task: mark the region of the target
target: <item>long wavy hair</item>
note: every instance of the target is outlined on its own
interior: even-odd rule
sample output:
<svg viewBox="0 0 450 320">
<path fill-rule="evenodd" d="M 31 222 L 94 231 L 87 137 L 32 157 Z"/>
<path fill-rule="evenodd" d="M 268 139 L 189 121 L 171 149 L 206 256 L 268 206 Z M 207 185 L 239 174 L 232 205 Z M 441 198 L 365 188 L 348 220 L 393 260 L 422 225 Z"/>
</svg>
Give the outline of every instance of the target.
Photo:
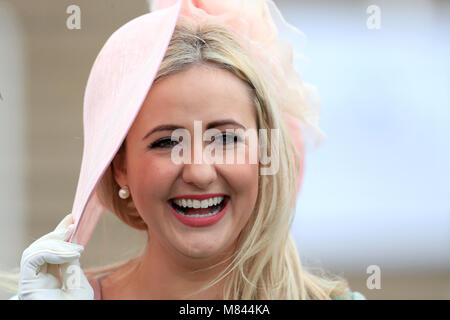
<svg viewBox="0 0 450 320">
<path fill-rule="evenodd" d="M 214 25 L 197 26 L 179 21 L 176 27 L 164 58 L 154 82 L 194 65 L 209 64 L 228 70 L 247 84 L 256 110 L 258 129 L 279 128 L 280 132 L 278 144 L 279 160 L 279 171 L 272 175 L 260 175 L 258 182 L 258 194 L 256 204 L 248 222 L 238 237 L 237 248 L 233 255 L 232 260 L 219 276 L 199 291 L 206 290 L 225 278 L 223 299 L 329 299 L 335 296 L 345 297 L 348 286 L 346 280 L 340 277 L 324 274 L 316 275 L 302 267 L 294 240 L 290 232 L 297 193 L 296 188 L 300 167 L 300 155 L 294 145 L 278 106 L 273 89 L 250 57 L 240 45 L 235 35 L 224 26 Z M 106 208 L 128 225 L 139 230 L 146 230 L 147 226 L 132 203 L 132 196 L 126 201 L 118 197 L 119 186 L 113 178 L 113 168 L 110 164 L 97 188 L 99 198 Z M 86 270 L 86 274 L 93 276 L 114 270 L 126 263 L 106 268 Z M 117 153 L 123 156 L 126 151 L 125 141 Z M 267 149 L 272 150 L 271 135 L 267 139 Z"/>
<path fill-rule="evenodd" d="M 257 201 L 248 222 L 237 238 L 237 246 L 227 265 L 217 277 L 192 295 L 209 288 L 223 280 L 223 300 L 257 299 L 330 299 L 334 297 L 347 298 L 349 290 L 347 281 L 340 276 L 332 275 L 320 270 L 320 274 L 306 269 L 301 263 L 295 243 L 290 231 L 294 216 L 298 181 L 303 157 L 296 149 L 282 116 L 273 86 L 251 57 L 240 44 L 233 32 L 221 25 L 196 25 L 185 23 L 180 19 L 175 29 L 171 40 L 154 82 L 194 65 L 209 64 L 228 70 L 247 84 L 256 110 L 258 129 L 279 129 L 278 151 L 279 155 L 279 169 L 275 175 L 259 175 Z M 147 230 L 147 226 L 133 204 L 132 196 L 126 200 L 118 197 L 119 186 L 113 177 L 113 164 L 111 163 L 97 186 L 96 191 L 105 208 L 114 214 L 127 225 L 138 230 Z M 130 263 L 133 259 L 111 265 L 85 269 L 86 277 L 96 277 L 113 272 Z M 124 156 L 126 149 L 125 140 L 116 156 Z M 267 149 L 272 151 L 271 135 L 267 139 Z"/>
</svg>

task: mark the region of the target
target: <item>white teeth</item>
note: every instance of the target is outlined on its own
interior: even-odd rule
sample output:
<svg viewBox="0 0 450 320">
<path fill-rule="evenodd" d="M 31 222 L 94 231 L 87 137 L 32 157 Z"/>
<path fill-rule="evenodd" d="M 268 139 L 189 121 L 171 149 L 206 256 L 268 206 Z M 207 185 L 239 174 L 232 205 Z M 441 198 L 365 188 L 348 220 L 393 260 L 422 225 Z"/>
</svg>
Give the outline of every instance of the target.
<svg viewBox="0 0 450 320">
<path fill-rule="evenodd" d="M 201 208 L 208 208 L 209 205 L 209 201 L 207 200 L 202 200 L 201 203 Z"/>
<path fill-rule="evenodd" d="M 188 215 L 177 209 L 176 210 L 179 214 L 187 217 L 194 218 L 201 218 L 215 215 L 219 213 L 221 209 L 219 208 L 218 207 L 215 211 L 205 214 L 192 214 Z"/>
<path fill-rule="evenodd" d="M 224 198 L 225 197 L 221 196 L 219 197 L 214 197 L 200 201 L 195 199 L 175 199 L 174 202 L 178 205 L 182 207 L 195 208 L 208 208 L 208 207 L 216 205 L 222 202 Z"/>
</svg>

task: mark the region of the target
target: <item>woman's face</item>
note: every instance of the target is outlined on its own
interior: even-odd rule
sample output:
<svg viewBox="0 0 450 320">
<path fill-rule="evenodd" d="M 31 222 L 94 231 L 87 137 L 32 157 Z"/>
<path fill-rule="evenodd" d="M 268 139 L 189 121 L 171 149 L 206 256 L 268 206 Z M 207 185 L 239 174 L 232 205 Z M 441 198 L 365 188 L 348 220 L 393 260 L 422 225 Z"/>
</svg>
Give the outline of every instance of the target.
<svg viewBox="0 0 450 320">
<path fill-rule="evenodd" d="M 242 141 L 231 138 L 231 142 L 203 141 L 203 133 L 212 126 L 220 132 L 220 136 L 226 134 L 226 129 L 248 129 L 257 130 L 256 111 L 245 83 L 228 71 L 209 65 L 197 65 L 162 79 L 152 87 L 126 139 L 126 155 L 124 163 L 118 156 L 114 159 L 115 179 L 121 186 L 128 185 L 134 202 L 139 213 L 146 223 L 151 238 L 156 238 L 167 249 L 184 257 L 195 258 L 209 258 L 218 257 L 229 249 L 233 248 L 239 234 L 247 222 L 255 206 L 258 190 L 258 163 L 248 159 L 249 152 L 258 152 L 258 145 L 252 145 L 246 138 Z M 245 164 L 237 163 L 236 159 L 231 163 L 208 163 L 201 159 L 199 164 L 194 162 L 194 153 L 210 144 L 218 144 L 225 154 L 226 150 L 231 148 L 246 153 Z M 176 145 L 181 146 L 181 142 L 171 141 L 171 135 L 174 128 L 162 128 L 169 125 L 178 128 L 184 128 L 190 133 L 191 155 L 189 163 L 177 163 L 173 161 L 172 150 Z M 198 204 L 209 207 L 199 209 L 195 208 L 175 207 L 172 200 L 181 196 L 179 204 L 183 205 L 183 198 L 188 205 L 190 198 L 194 207 Z M 211 194 L 220 194 L 224 199 L 220 204 L 212 207 L 214 198 L 210 202 Z M 201 121 L 201 138 L 194 134 L 194 120 Z M 211 214 L 206 218 L 193 217 L 193 214 Z M 204 196 L 208 201 L 194 201 L 196 196 Z M 201 143 L 195 145 L 194 139 L 200 139 Z"/>
</svg>

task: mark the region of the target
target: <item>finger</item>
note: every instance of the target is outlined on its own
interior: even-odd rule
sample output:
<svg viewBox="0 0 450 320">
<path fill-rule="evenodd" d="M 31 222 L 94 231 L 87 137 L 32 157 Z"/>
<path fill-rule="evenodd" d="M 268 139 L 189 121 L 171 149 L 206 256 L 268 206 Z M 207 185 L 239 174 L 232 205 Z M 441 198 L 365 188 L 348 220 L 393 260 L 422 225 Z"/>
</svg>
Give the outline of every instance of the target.
<svg viewBox="0 0 450 320">
<path fill-rule="evenodd" d="M 56 229 L 53 231 L 43 236 L 37 240 L 36 241 L 48 240 L 50 239 L 61 240 L 65 241 L 69 238 L 75 227 L 75 225 L 74 224 L 70 224 L 65 227 L 60 227 L 57 231 Z"/>
<path fill-rule="evenodd" d="M 78 245 L 61 241 L 57 242 L 53 240 L 44 243 L 40 246 L 35 248 L 22 258 L 21 265 L 25 278 L 36 278 L 42 266 L 47 263 L 52 264 L 61 264 L 66 263 L 75 258 L 79 258 L 80 255 L 84 248 Z"/>
<path fill-rule="evenodd" d="M 23 289 L 32 290 L 42 288 L 54 289 L 61 288 L 61 284 L 59 280 L 59 272 L 56 265 L 69 262 L 75 259 L 78 260 L 83 249 L 81 246 L 61 241 L 49 240 L 40 244 L 41 246 L 35 248 L 29 255 L 25 257 L 21 269 L 21 282 Z"/>
<path fill-rule="evenodd" d="M 60 235 L 51 237 L 47 235 L 37 240 L 28 247 L 24 251 L 22 255 L 21 266 L 23 262 L 29 256 L 33 254 L 37 251 L 46 248 L 51 249 L 58 252 L 65 251 L 83 251 L 84 247 L 75 243 L 67 242 L 63 240 L 66 236 L 70 234 L 70 233 L 73 228 L 69 228 L 65 233 Z"/>
<path fill-rule="evenodd" d="M 48 274 L 52 275 L 55 279 L 60 279 L 59 266 L 61 265 L 45 263 L 41 266 L 40 265 L 38 272 L 37 270 L 37 275 L 42 274 Z"/>
<path fill-rule="evenodd" d="M 63 229 L 65 229 L 71 224 L 73 224 L 73 216 L 70 212 L 70 214 L 66 215 L 60 222 L 55 229 L 55 231 Z"/>
<path fill-rule="evenodd" d="M 61 264 L 66 263 L 76 258 L 80 258 L 80 253 L 76 251 L 72 252 L 63 252 L 57 253 L 44 249 L 44 250 L 36 252 L 36 254 L 29 256 L 22 266 L 24 273 L 30 277 L 28 278 L 34 278 L 41 272 L 40 267 L 46 263 L 55 264 Z"/>
<path fill-rule="evenodd" d="M 21 278 L 19 285 L 19 292 L 23 293 L 24 292 L 29 292 L 37 290 L 46 289 L 61 289 L 61 283 L 59 279 L 50 273 L 45 273 L 41 272 L 34 278 Z"/>
<path fill-rule="evenodd" d="M 75 229 L 75 224 L 70 224 L 67 229 L 67 233 L 69 234 L 65 234 L 65 236 L 64 241 L 69 242 L 69 240 L 71 236 Z"/>
</svg>

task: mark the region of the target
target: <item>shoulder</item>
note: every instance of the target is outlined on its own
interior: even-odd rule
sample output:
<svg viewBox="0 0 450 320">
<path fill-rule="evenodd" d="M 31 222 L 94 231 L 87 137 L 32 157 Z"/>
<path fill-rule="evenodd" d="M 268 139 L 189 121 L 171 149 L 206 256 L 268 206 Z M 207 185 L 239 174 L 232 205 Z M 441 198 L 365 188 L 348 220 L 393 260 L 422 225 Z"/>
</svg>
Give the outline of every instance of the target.
<svg viewBox="0 0 450 320">
<path fill-rule="evenodd" d="M 365 296 L 359 292 L 355 291 L 352 291 L 348 290 L 347 295 L 348 296 L 342 296 L 332 297 L 332 300 L 367 300 Z"/>
</svg>

